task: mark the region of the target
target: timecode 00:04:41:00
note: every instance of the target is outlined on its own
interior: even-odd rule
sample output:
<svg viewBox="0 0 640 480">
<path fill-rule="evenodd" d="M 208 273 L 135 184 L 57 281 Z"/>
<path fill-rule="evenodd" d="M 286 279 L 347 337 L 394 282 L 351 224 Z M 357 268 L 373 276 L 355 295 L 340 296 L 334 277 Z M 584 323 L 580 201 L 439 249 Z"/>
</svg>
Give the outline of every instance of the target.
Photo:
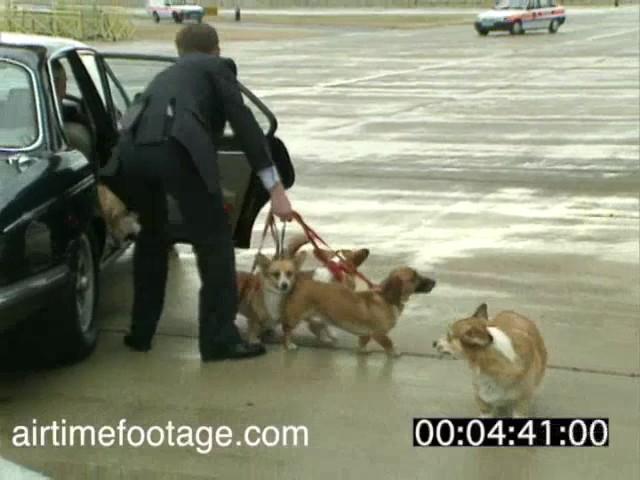
<svg viewBox="0 0 640 480">
<path fill-rule="evenodd" d="M 417 447 L 607 447 L 609 443 L 609 418 L 413 418 L 413 445 Z"/>
</svg>

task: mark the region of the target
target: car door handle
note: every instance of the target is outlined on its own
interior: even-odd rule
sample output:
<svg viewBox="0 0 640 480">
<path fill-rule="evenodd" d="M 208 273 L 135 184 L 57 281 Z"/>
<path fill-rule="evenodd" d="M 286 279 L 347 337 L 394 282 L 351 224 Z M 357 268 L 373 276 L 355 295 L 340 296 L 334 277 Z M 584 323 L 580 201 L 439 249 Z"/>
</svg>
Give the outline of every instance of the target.
<svg viewBox="0 0 640 480">
<path fill-rule="evenodd" d="M 18 154 L 20 155 L 15 155 L 8 158 L 7 161 L 12 166 L 16 167 L 19 173 L 23 173 L 27 169 L 35 162 L 35 159 L 23 154 Z"/>
</svg>

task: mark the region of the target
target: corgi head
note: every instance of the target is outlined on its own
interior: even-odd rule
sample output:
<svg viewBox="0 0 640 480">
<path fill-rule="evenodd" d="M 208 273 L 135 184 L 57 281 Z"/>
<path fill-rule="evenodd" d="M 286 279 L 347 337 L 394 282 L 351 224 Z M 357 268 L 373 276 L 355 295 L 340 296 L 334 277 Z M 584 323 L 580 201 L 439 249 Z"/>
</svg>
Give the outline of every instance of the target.
<svg viewBox="0 0 640 480">
<path fill-rule="evenodd" d="M 353 267 L 359 267 L 368 258 L 370 253 L 369 249 L 364 248 L 353 250 L 347 249 L 337 250 L 338 255 L 344 259 Z M 286 250 L 290 256 L 294 256 L 302 247 L 310 242 L 308 238 L 304 235 L 298 235 L 292 237 L 289 241 Z M 339 260 L 339 257 L 329 250 L 318 249 L 314 251 L 315 257 L 322 262 L 335 261 Z"/>
<path fill-rule="evenodd" d="M 306 252 L 302 251 L 291 257 L 278 257 L 271 259 L 262 254 L 257 255 L 257 264 L 261 274 L 265 288 L 272 290 L 276 290 L 283 293 L 289 293 L 295 284 L 296 278 L 303 264 L 306 257 Z"/>
<path fill-rule="evenodd" d="M 355 276 L 352 272 L 358 268 L 368 257 L 370 252 L 367 248 L 354 250 L 346 249 L 337 250 L 336 255 L 331 251 L 319 249 L 314 251 L 314 257 L 324 264 L 329 262 L 338 263 L 344 261 L 346 264 L 346 268 L 343 272 L 342 278 L 337 279 L 342 283 L 352 290 L 356 290 L 356 281 Z M 314 278 L 328 283 L 335 280 L 334 274 L 324 265 L 314 273 Z"/>
<path fill-rule="evenodd" d="M 390 305 L 401 306 L 407 302 L 410 296 L 416 293 L 429 293 L 436 286 L 436 281 L 420 274 L 415 270 L 409 267 L 401 267 L 394 270 L 390 273 L 382 284 L 381 291 L 383 297 Z"/>
<path fill-rule="evenodd" d="M 493 339 L 488 327 L 488 313 L 486 304 L 482 304 L 476 310 L 472 316 L 454 322 L 449 328 L 446 335 L 433 343 L 434 348 L 440 353 L 452 355 L 459 358 L 466 357 L 491 345 Z"/>
<path fill-rule="evenodd" d="M 343 258 L 352 268 L 356 268 L 363 264 L 369 256 L 370 252 L 369 249 L 364 248 L 355 250 L 349 249 L 340 249 L 335 252 L 339 255 L 334 255 L 334 253 L 328 250 L 319 249 L 314 251 L 315 257 L 320 261 L 324 262 L 333 261 L 337 261 Z"/>
</svg>

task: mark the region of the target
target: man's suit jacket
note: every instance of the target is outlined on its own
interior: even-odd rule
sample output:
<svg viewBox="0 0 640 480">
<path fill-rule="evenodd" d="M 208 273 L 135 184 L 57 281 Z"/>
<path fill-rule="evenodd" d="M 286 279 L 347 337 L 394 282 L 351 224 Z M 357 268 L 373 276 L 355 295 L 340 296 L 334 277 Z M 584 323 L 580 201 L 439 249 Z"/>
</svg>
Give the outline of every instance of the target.
<svg viewBox="0 0 640 480">
<path fill-rule="evenodd" d="M 216 142 L 222 136 L 226 121 L 228 121 L 253 170 L 257 171 L 274 165 L 264 135 L 253 114 L 245 104 L 237 80 L 233 61 L 204 54 L 189 54 L 180 58 L 176 63 L 157 75 L 148 87 L 136 101 L 141 111 L 136 115 L 132 128 L 133 139 L 136 145 L 156 144 L 172 137 L 186 148 L 205 182 L 209 191 L 214 192 L 220 190 Z"/>
</svg>

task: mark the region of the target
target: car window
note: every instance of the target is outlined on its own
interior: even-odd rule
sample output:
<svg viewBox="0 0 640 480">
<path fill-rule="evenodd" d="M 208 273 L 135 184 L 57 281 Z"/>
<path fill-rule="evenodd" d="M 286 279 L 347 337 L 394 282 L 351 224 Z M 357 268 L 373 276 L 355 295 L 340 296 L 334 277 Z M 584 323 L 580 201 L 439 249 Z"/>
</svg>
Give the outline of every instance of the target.
<svg viewBox="0 0 640 480">
<path fill-rule="evenodd" d="M 39 131 L 37 115 L 35 88 L 30 72 L 25 67 L 0 59 L 0 77 L 2 81 L 0 85 L 0 148 L 19 149 L 31 147 L 38 139 Z"/>
<path fill-rule="evenodd" d="M 244 102 L 249 108 L 254 115 L 260 127 L 264 133 L 268 132 L 270 128 L 270 121 L 268 117 L 243 93 L 243 98 Z M 225 129 L 225 136 L 232 136 L 232 130 L 227 122 Z"/>
<path fill-rule="evenodd" d="M 133 100 L 136 94 L 142 93 L 149 83 L 156 75 L 173 63 L 172 62 L 151 60 L 152 59 L 126 58 L 109 58 L 107 53 L 106 62 L 117 79 L 124 89 L 129 99 Z M 270 127 L 270 120 L 252 101 L 243 94 L 243 98 L 245 103 L 254 114 L 260 126 L 265 133 L 269 131 Z M 231 135 L 231 131 L 228 124 L 225 130 L 225 135 Z M 113 95 L 114 86 L 110 86 Z"/>
<path fill-rule="evenodd" d="M 172 64 L 172 62 L 141 59 L 106 58 L 106 62 L 124 89 L 131 102 L 137 94 L 142 93 L 151 80 L 159 73 Z"/>
<path fill-rule="evenodd" d="M 497 0 L 495 7 L 497 9 L 524 9 L 529 8 L 528 5 L 529 5 L 528 0 Z"/>
<path fill-rule="evenodd" d="M 66 82 L 66 95 L 70 95 L 79 99 L 83 98 L 77 81 L 69 63 L 66 58 L 59 58 L 58 61 L 62 66 L 65 72 Z"/>
<path fill-rule="evenodd" d="M 107 80 L 108 86 L 114 106 L 115 110 L 116 122 L 118 124 L 118 128 L 120 128 L 120 121 L 122 117 L 128 106 L 127 100 L 123 93 L 114 79 L 112 72 L 108 71 L 107 74 Z"/>
<path fill-rule="evenodd" d="M 108 109 L 104 88 L 100 72 L 95 55 L 91 52 L 80 52 L 79 55 L 82 61 L 84 66 L 92 80 L 101 98 L 106 109 Z"/>
</svg>

